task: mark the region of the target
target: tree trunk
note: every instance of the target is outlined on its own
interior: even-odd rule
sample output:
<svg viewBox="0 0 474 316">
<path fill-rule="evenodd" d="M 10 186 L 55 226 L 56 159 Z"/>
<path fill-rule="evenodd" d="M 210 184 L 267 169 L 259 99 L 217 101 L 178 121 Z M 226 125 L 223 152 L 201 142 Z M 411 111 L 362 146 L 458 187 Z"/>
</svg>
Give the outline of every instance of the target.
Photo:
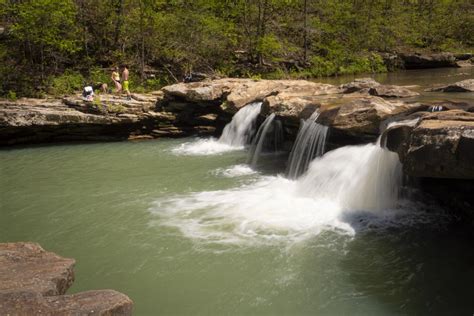
<svg viewBox="0 0 474 316">
<path fill-rule="evenodd" d="M 140 60 L 140 72 L 142 81 L 145 77 L 145 45 L 144 18 L 145 6 L 143 2 L 143 0 L 140 0 L 140 29 L 141 39 Z"/>
<path fill-rule="evenodd" d="M 307 7 L 307 1 L 309 0 L 304 0 L 304 22 L 304 28 L 303 32 L 304 40 L 304 61 L 306 64 L 307 60 L 308 40 L 307 37 L 307 12 L 308 14 Z"/>
<path fill-rule="evenodd" d="M 121 29 L 123 22 L 123 8 L 124 0 L 115 0 L 116 16 L 115 30 L 114 39 L 114 46 L 118 49 L 120 48 L 119 43 L 121 33 Z"/>
</svg>

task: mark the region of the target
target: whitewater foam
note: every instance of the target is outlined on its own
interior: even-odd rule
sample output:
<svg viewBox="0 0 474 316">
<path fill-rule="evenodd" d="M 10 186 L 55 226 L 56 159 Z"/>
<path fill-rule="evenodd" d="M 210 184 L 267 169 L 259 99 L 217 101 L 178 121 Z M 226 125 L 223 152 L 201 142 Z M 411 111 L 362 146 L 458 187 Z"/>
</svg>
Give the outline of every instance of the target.
<svg viewBox="0 0 474 316">
<path fill-rule="evenodd" d="M 159 216 L 160 225 L 175 227 L 186 237 L 204 242 L 229 243 L 249 243 L 253 244 L 270 243 L 281 241 L 299 241 L 318 234 L 324 229 L 336 229 L 349 234 L 355 233 L 349 225 L 338 220 L 338 206 L 331 201 L 322 199 L 318 200 L 298 195 L 295 182 L 281 177 L 262 177 L 258 182 L 233 189 L 225 190 L 193 193 L 189 195 L 172 197 L 156 201 L 150 211 Z"/>
<path fill-rule="evenodd" d="M 225 177 L 230 178 L 246 176 L 254 174 L 258 173 L 257 172 L 245 164 L 239 164 L 228 168 L 220 168 L 214 171 L 214 174 Z"/>
<path fill-rule="evenodd" d="M 369 229 L 382 229 L 399 225 L 413 225 L 429 222 L 433 215 L 419 210 L 418 206 L 398 198 L 398 192 L 400 185 L 400 165 L 397 155 L 382 148 L 377 143 L 360 146 L 348 146 L 329 152 L 313 161 L 308 170 L 299 180 L 291 180 L 281 177 L 258 176 L 255 182 L 231 189 L 205 192 L 198 192 L 159 199 L 149 210 L 158 217 L 157 224 L 178 229 L 183 235 L 195 241 L 214 244 L 242 244 L 255 245 L 279 242 L 292 243 L 303 241 L 316 236 L 325 231 L 333 231 L 343 235 L 354 236 L 357 232 Z"/>
<path fill-rule="evenodd" d="M 196 156 L 203 155 L 211 155 L 220 154 L 233 151 L 240 150 L 244 149 L 244 146 L 232 146 L 228 144 L 220 142 L 218 139 L 212 138 L 206 139 L 200 139 L 189 142 L 184 143 L 172 149 L 172 153 L 179 155 L 192 155 Z"/>
</svg>

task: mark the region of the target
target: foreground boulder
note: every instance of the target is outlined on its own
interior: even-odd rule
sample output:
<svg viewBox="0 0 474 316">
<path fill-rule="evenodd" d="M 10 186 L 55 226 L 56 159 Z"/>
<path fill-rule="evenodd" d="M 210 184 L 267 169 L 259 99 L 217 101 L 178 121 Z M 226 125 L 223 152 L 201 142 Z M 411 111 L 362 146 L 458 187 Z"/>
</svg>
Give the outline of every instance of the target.
<svg viewBox="0 0 474 316">
<path fill-rule="evenodd" d="M 89 291 L 70 295 L 64 295 L 74 280 L 73 268 L 75 263 L 73 259 L 63 258 L 45 250 L 35 243 L 6 243 L 0 244 L 0 315 L 7 315 L 131 315 L 133 303 L 126 295 L 112 290 Z"/>
<path fill-rule="evenodd" d="M 451 110 L 441 112 L 416 114 L 407 120 L 399 122 L 388 128 L 384 135 L 385 142 L 388 149 L 397 152 L 402 163 L 405 174 L 418 177 L 461 179 L 474 179 L 474 114 L 460 110 Z"/>
<path fill-rule="evenodd" d="M 60 295 L 65 294 L 66 290 L 71 286 L 74 280 L 74 275 L 73 268 L 75 264 L 75 260 L 61 257 L 53 253 L 44 251 L 38 244 L 32 243 L 5 243 L 0 245 L 0 292 L 10 292 L 14 291 L 25 292 L 34 292 L 45 296 Z"/>
<path fill-rule="evenodd" d="M 428 91 L 432 91 L 451 92 L 474 92 L 474 79 L 469 79 L 461 81 L 455 83 L 439 87 L 428 89 Z"/>
</svg>

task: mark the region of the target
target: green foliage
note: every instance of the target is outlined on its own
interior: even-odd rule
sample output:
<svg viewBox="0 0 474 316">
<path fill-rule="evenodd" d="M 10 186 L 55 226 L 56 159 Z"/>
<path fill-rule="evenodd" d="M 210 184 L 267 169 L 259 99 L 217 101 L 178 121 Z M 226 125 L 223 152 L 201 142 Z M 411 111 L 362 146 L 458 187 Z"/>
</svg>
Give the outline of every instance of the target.
<svg viewBox="0 0 474 316">
<path fill-rule="evenodd" d="M 50 84 L 49 93 L 56 96 L 73 93 L 82 89 L 86 82 L 84 78 L 80 73 L 68 70 L 65 73 L 59 76 L 53 77 L 50 78 Z"/>
<path fill-rule="evenodd" d="M 15 92 L 11 90 L 9 90 L 6 96 L 8 100 L 12 101 L 16 101 L 17 100 L 17 96 Z"/>
<path fill-rule="evenodd" d="M 28 41 L 43 48 L 48 47 L 64 52 L 73 52 L 77 50 L 77 43 L 75 36 L 76 26 L 74 22 L 75 14 L 75 6 L 73 1 L 69 0 L 37 0 L 21 2 L 11 6 L 11 12 L 15 17 L 14 22 L 10 27 L 11 35 L 21 41 Z"/>
<path fill-rule="evenodd" d="M 0 20 L 5 29 L 0 46 L 0 95 L 5 95 L 11 90 L 20 95 L 41 95 L 46 91 L 56 94 L 68 93 L 83 86 L 78 84 L 81 75 L 90 83 L 106 82 L 111 85 L 108 67 L 126 62 L 130 65 L 132 91 L 149 91 L 183 78 L 184 74 L 195 71 L 220 75 L 262 78 L 308 78 L 332 75 L 387 71 L 377 52 L 413 50 L 471 52 L 474 45 L 474 5 L 468 0 L 418 1 L 359 1 L 347 0 L 325 1 L 283 0 L 190 0 L 0 0 Z M 146 79 L 145 70 L 149 67 L 155 68 L 155 77 Z"/>
<path fill-rule="evenodd" d="M 110 77 L 111 75 L 110 70 L 106 70 L 96 67 L 91 67 L 89 71 L 88 80 L 89 78 L 88 82 L 95 84 L 100 83 L 107 83 L 111 81 Z"/>
<path fill-rule="evenodd" d="M 261 38 L 260 39 L 257 46 L 257 52 L 263 56 L 264 58 L 268 58 L 271 61 L 277 61 L 279 60 L 278 56 L 282 56 L 281 55 L 283 48 L 282 44 L 281 44 L 276 36 L 272 34 L 273 35 L 266 35 Z"/>
<path fill-rule="evenodd" d="M 336 64 L 332 61 L 331 61 L 319 56 L 315 56 L 311 58 L 311 65 L 310 72 L 314 77 L 329 76 L 336 74 L 338 69 Z"/>
</svg>

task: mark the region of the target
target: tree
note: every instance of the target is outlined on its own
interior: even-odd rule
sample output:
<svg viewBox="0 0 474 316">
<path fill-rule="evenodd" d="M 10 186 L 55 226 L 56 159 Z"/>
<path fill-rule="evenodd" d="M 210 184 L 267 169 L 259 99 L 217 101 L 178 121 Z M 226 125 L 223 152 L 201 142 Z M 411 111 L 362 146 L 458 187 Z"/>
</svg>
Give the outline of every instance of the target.
<svg viewBox="0 0 474 316">
<path fill-rule="evenodd" d="M 11 4 L 8 11 L 11 17 L 10 33 L 13 38 L 23 45 L 24 56 L 28 58 L 31 68 L 39 59 L 41 74 L 41 78 L 44 78 L 46 65 L 52 63 L 56 67 L 63 62 L 67 55 L 79 51 L 77 26 L 75 22 L 76 12 L 76 6 L 72 0 L 37 0 L 33 1 L 26 1 Z"/>
</svg>

